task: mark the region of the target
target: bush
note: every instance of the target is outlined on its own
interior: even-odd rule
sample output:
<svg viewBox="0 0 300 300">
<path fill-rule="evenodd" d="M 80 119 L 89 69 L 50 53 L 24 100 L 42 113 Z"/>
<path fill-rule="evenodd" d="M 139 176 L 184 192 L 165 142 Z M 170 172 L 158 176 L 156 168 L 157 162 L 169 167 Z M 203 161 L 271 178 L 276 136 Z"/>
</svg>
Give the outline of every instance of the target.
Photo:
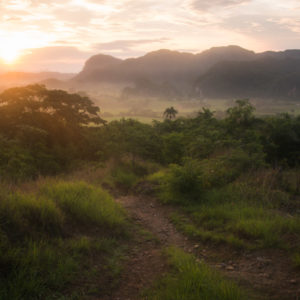
<svg viewBox="0 0 300 300">
<path fill-rule="evenodd" d="M 251 156 L 242 150 L 238 149 L 229 151 L 226 155 L 221 155 L 214 158 L 206 159 L 200 161 L 188 158 L 184 160 L 183 165 L 172 164 L 166 172 L 161 184 L 161 193 L 160 195 L 163 201 L 170 202 L 203 201 L 203 193 L 213 188 L 221 187 L 233 181 L 244 172 L 245 172 L 251 169 L 255 169 L 263 165 L 261 161 L 255 156 Z"/>
</svg>

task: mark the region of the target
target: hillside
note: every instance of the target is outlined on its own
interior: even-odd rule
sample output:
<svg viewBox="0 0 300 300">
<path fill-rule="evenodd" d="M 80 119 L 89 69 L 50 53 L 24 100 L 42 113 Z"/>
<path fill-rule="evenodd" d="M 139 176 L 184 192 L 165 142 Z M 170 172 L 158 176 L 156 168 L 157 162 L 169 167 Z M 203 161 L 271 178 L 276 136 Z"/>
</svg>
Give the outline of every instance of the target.
<svg viewBox="0 0 300 300">
<path fill-rule="evenodd" d="M 297 98 L 300 90 L 299 77 L 300 50 L 288 50 L 281 52 L 268 51 L 263 53 L 255 53 L 237 46 L 230 46 L 226 47 L 215 47 L 198 54 L 185 53 L 168 50 L 160 50 L 149 53 L 141 57 L 122 60 L 102 54 L 94 56 L 87 61 L 82 71 L 71 80 L 75 84 L 95 84 L 104 83 L 125 84 L 129 85 L 122 92 L 126 97 L 139 96 L 146 96 L 180 98 L 236 98 L 240 97 L 267 98 L 273 97 L 291 99 Z"/>
<path fill-rule="evenodd" d="M 256 98 L 258 97 L 272 99 L 278 99 L 286 98 L 298 100 L 300 95 L 300 59 L 296 59 L 285 57 L 278 59 L 272 55 L 259 58 L 254 61 L 241 61 L 239 62 L 229 61 L 218 63 L 198 79 L 195 85 L 201 92 L 205 98 L 226 98 L 230 99 L 235 98 Z"/>
<path fill-rule="evenodd" d="M 195 55 L 194 54 L 168 50 L 164 49 L 152 52 L 138 58 L 130 58 L 125 60 L 121 60 L 105 55 L 98 55 L 94 56 L 87 61 L 82 71 L 73 79 L 78 82 L 95 81 L 116 81 L 133 82 L 142 78 L 155 81 L 164 80 L 174 80 L 179 79 L 189 81 L 206 71 L 211 67 L 218 62 L 226 60 L 244 60 L 253 59 L 255 54 L 252 52 L 241 48 L 237 46 L 229 46 L 227 47 L 216 47 Z"/>
</svg>

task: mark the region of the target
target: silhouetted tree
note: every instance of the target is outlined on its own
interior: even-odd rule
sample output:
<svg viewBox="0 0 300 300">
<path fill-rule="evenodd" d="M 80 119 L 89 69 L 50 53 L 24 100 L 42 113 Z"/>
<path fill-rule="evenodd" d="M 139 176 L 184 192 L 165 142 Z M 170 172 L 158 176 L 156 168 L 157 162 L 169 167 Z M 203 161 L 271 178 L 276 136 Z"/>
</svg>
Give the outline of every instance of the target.
<svg viewBox="0 0 300 300">
<path fill-rule="evenodd" d="M 178 114 L 178 112 L 173 106 L 168 108 L 164 111 L 163 116 L 167 119 L 175 119 L 177 114 Z"/>
</svg>

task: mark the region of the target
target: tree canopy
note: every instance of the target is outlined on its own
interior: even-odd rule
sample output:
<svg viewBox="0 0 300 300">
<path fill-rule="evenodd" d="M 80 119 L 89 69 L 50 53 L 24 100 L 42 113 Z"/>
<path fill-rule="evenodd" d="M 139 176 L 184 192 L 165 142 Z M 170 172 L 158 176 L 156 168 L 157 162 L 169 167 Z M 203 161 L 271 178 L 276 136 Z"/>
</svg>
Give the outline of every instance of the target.
<svg viewBox="0 0 300 300">
<path fill-rule="evenodd" d="M 0 141 L 0 166 L 4 170 L 12 169 L 11 173 L 16 174 L 15 170 L 19 170 L 26 178 L 28 174 L 43 174 L 54 173 L 60 169 L 66 167 L 69 161 L 86 156 L 88 151 L 86 146 L 85 127 L 98 125 L 106 123 L 99 115 L 99 109 L 88 97 L 75 94 L 71 94 L 62 90 L 48 90 L 44 85 L 30 85 L 28 86 L 12 88 L 6 90 L 0 94 Z"/>
<path fill-rule="evenodd" d="M 2 126 L 16 124 L 30 124 L 35 123 L 35 119 L 46 118 L 55 120 L 56 122 L 60 122 L 68 126 L 78 126 L 92 124 L 103 124 L 104 122 L 99 115 L 99 109 L 88 97 L 84 97 L 77 94 L 71 94 L 62 90 L 48 90 L 44 85 L 29 85 L 29 86 L 6 89 L 0 96 L 0 104 L 1 124 Z"/>
</svg>

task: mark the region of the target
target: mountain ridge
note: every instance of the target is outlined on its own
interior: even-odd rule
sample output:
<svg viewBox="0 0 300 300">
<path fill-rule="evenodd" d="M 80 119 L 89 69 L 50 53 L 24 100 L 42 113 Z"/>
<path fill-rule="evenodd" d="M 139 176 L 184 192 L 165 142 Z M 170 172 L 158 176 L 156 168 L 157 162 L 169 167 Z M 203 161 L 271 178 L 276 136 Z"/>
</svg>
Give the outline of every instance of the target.
<svg viewBox="0 0 300 300">
<path fill-rule="evenodd" d="M 196 54 L 165 49 L 156 50 L 136 58 L 120 59 L 101 54 L 91 57 L 85 64 L 83 70 L 76 75 L 71 81 L 78 84 L 113 83 L 120 83 L 129 85 L 123 91 L 122 95 L 126 97 L 143 96 L 182 98 L 235 98 L 242 97 L 265 98 L 300 98 L 300 49 L 291 49 L 283 51 L 267 51 L 259 53 L 233 45 L 222 47 L 214 47 Z"/>
</svg>

